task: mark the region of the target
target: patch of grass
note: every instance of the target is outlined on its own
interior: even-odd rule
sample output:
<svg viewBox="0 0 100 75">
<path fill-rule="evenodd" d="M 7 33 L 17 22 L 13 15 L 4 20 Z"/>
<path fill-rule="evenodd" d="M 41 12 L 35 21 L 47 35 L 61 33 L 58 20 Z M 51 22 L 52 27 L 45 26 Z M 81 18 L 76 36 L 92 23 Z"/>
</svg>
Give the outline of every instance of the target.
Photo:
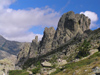
<svg viewBox="0 0 100 75">
<path fill-rule="evenodd" d="M 11 70 L 10 72 L 9 70 L 9 75 L 29 75 L 29 73 L 24 70 Z"/>
</svg>

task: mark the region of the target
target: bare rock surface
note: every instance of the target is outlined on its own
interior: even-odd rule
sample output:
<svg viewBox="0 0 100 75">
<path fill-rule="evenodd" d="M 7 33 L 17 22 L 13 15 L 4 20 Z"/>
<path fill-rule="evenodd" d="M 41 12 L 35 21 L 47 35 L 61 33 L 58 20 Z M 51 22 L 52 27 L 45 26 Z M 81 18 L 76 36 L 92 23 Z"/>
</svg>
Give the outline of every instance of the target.
<svg viewBox="0 0 100 75">
<path fill-rule="evenodd" d="M 44 34 L 41 42 L 40 43 L 40 49 L 39 47 L 41 54 L 44 54 L 50 51 L 52 47 L 53 37 L 54 39 L 55 29 L 52 27 L 48 28 L 46 27 L 44 31 Z"/>
<path fill-rule="evenodd" d="M 76 14 L 72 11 L 70 11 L 68 12 L 64 14 L 63 14 L 58 23 L 58 25 L 54 38 L 53 47 L 55 47 L 60 46 L 60 45 L 65 43 L 70 39 L 78 34 L 78 33 L 81 34 L 85 31 L 89 29 L 90 23 L 90 19 L 84 15 L 82 14 Z"/>
<path fill-rule="evenodd" d="M 42 66 L 47 67 L 51 67 L 53 65 L 49 62 L 45 61 L 41 63 Z"/>
</svg>

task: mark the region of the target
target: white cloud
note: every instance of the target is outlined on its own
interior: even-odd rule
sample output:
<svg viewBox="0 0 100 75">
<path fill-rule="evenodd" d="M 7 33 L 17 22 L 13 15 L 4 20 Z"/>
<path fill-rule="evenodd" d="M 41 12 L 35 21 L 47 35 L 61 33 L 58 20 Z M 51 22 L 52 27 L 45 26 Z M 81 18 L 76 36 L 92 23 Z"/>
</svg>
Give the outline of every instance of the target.
<svg viewBox="0 0 100 75">
<path fill-rule="evenodd" d="M 27 31 L 32 27 L 35 26 L 40 26 L 40 25 L 44 27 L 47 26 L 51 27 L 50 26 L 56 27 L 57 25 L 58 19 L 59 21 L 60 14 L 47 6 L 43 8 L 32 8 L 28 10 L 20 10 L 22 9 L 16 10 L 9 8 L 9 5 L 13 3 L 14 2 L 16 1 L 14 0 L 0 0 L 0 8 L 1 6 L 0 11 L 0 34 L 7 38 L 7 39 L 11 40 L 24 41 L 22 42 L 30 41 L 36 36 L 34 35 L 39 35 L 39 37 L 40 39 L 42 35 L 38 34 L 35 34 L 32 32 Z"/>
<path fill-rule="evenodd" d="M 15 2 L 17 0 L 0 0 L 0 10 L 1 10 L 8 7 L 11 3 Z"/>
<path fill-rule="evenodd" d="M 89 17 L 91 19 L 91 23 L 90 28 L 98 27 L 98 25 L 96 25 L 97 20 L 98 22 L 98 17 L 96 13 L 91 11 L 84 11 L 86 12 L 82 12 L 79 14 L 84 14 L 84 15 Z"/>
<path fill-rule="evenodd" d="M 42 36 L 43 35 L 38 34 L 34 34 L 31 32 L 29 33 L 17 36 L 13 37 L 15 36 L 11 37 L 4 37 L 7 39 L 19 41 L 24 42 L 32 42 L 33 39 L 35 39 L 35 36 L 38 36 L 38 40 L 41 40 Z"/>
</svg>

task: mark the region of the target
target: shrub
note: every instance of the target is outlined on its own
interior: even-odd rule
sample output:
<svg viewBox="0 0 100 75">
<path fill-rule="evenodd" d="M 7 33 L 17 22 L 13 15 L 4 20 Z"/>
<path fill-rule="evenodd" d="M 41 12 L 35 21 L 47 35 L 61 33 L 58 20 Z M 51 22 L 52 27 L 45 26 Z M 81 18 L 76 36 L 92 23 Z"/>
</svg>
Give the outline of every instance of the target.
<svg viewBox="0 0 100 75">
<path fill-rule="evenodd" d="M 39 72 L 40 68 L 39 66 L 38 68 L 32 69 L 32 73 L 35 74 Z"/>
<path fill-rule="evenodd" d="M 79 46 L 78 50 L 79 48 L 79 52 L 77 56 L 75 57 L 79 58 L 84 57 L 89 55 L 90 46 L 90 42 L 86 40 L 85 39 L 81 46 Z"/>
<path fill-rule="evenodd" d="M 98 48 L 99 52 L 100 50 L 100 45 Z"/>
</svg>

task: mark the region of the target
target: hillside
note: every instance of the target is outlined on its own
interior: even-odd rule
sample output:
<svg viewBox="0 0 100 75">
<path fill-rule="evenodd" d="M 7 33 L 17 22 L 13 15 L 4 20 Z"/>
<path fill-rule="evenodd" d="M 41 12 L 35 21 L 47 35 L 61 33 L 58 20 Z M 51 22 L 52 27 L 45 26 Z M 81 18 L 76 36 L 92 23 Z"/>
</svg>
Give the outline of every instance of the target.
<svg viewBox="0 0 100 75">
<path fill-rule="evenodd" d="M 0 36 L 0 50 L 6 51 L 7 52 L 11 54 L 17 55 L 20 49 L 21 43 L 19 42 L 6 40 L 4 37 Z"/>
</svg>

